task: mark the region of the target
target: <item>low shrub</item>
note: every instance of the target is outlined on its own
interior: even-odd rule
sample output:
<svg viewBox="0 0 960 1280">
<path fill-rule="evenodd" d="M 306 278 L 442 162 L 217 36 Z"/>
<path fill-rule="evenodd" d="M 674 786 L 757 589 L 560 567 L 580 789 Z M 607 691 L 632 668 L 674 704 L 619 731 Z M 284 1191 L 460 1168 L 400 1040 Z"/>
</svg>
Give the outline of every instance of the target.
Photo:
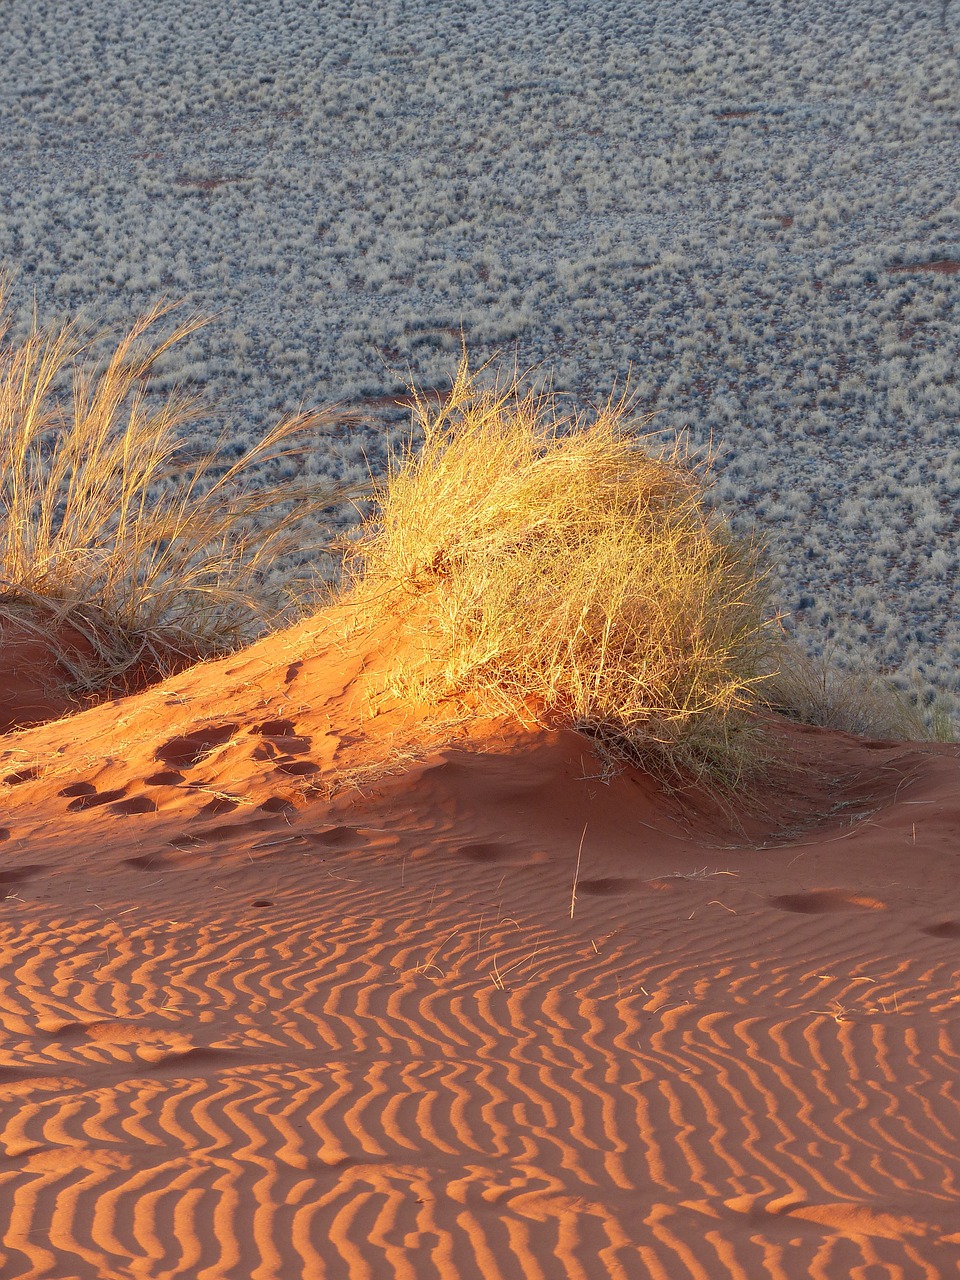
<svg viewBox="0 0 960 1280">
<path fill-rule="evenodd" d="M 734 782 L 753 756 L 757 738 L 745 713 L 757 704 L 757 688 L 773 637 L 763 547 L 737 535 L 705 501 L 706 479 L 679 446 L 670 451 L 655 448 L 625 399 L 611 400 L 592 414 L 564 412 L 559 397 L 517 384 L 483 386 L 464 361 L 443 404 L 414 393 L 413 433 L 374 492 L 372 511 L 352 552 L 352 598 L 379 619 L 390 612 L 405 620 L 417 643 L 402 651 L 396 686 L 428 698 L 470 693 L 488 704 L 570 725 L 598 739 L 613 756 Z"/>
</svg>

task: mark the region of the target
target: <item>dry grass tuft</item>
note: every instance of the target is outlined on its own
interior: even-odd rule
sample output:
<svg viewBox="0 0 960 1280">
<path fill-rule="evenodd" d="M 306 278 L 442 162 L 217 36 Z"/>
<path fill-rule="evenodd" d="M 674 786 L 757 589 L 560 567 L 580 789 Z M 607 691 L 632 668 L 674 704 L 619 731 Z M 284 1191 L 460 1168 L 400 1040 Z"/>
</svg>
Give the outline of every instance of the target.
<svg viewBox="0 0 960 1280">
<path fill-rule="evenodd" d="M 599 739 L 613 755 L 684 772 L 692 769 L 714 780 L 736 781 L 756 748 L 745 712 L 756 704 L 755 690 L 769 645 L 768 588 L 760 546 L 735 536 L 704 503 L 704 480 L 681 451 L 654 453 L 623 400 L 611 401 L 591 416 L 562 413 L 557 397 L 511 385 L 483 389 L 464 359 L 445 405 L 414 397 L 414 426 L 423 446 L 406 448 L 375 492 L 374 510 L 354 551 L 354 599 L 380 619 L 393 612 L 417 631 L 421 658 L 407 657 L 397 673 L 397 688 L 429 697 L 478 693 L 487 704 L 571 725 Z"/>
<path fill-rule="evenodd" d="M 794 642 L 785 642 L 776 655 L 776 667 L 763 687 L 764 700 L 774 711 L 800 723 L 841 731 L 857 736 L 902 741 L 953 741 L 955 736 L 951 706 L 946 700 L 935 701 L 925 712 L 890 681 L 862 666 L 849 669 L 840 666 L 829 652 L 818 657 L 809 656 Z"/>
<path fill-rule="evenodd" d="M 133 664 L 207 655 L 228 650 L 282 617 L 290 602 L 285 592 L 267 581 L 278 557 L 300 545 L 304 525 L 345 496 L 333 487 L 251 486 L 250 469 L 292 451 L 291 438 L 323 422 L 324 414 L 304 413 L 282 420 L 244 457 L 228 465 L 218 449 L 186 466 L 179 457 L 185 429 L 200 416 L 196 401 L 176 393 L 162 400 L 149 390 L 157 360 L 200 326 L 196 318 L 185 320 L 164 337 L 154 336 L 172 308 L 160 304 L 137 321 L 105 362 L 94 361 L 77 324 L 33 329 L 20 344 L 9 342 L 0 289 L 0 608 L 34 611 L 54 633 L 63 623 L 78 628 L 96 644 L 99 658 L 88 682 L 108 684 Z"/>
</svg>

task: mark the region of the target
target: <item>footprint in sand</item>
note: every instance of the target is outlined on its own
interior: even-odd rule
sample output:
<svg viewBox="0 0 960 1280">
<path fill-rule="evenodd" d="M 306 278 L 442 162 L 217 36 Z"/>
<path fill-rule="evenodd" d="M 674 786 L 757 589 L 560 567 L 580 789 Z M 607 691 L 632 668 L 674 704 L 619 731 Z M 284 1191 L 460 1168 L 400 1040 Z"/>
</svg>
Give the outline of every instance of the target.
<svg viewBox="0 0 960 1280">
<path fill-rule="evenodd" d="M 931 936 L 937 938 L 951 939 L 960 938 L 960 921 L 950 919 L 942 921 L 932 925 L 923 927 L 921 931 Z"/>
<path fill-rule="evenodd" d="M 123 859 L 121 865 L 128 866 L 137 870 L 142 870 L 146 871 L 153 870 L 164 865 L 164 859 L 162 853 L 152 853 L 150 854 L 133 856 L 128 858 Z"/>
<path fill-rule="evenodd" d="M 251 727 L 250 733 L 270 738 L 286 738 L 298 736 L 294 722 L 288 719 L 272 719 Z"/>
<path fill-rule="evenodd" d="M 98 1043 L 131 1044 L 158 1043 L 169 1047 L 173 1038 L 176 1052 L 191 1048 L 189 1040 L 165 1027 L 154 1027 L 144 1022 L 119 1018 L 102 1018 L 89 1020 L 48 1018 L 39 1020 L 38 1026 L 41 1033 L 58 1042 L 68 1043 L 86 1040 Z"/>
<path fill-rule="evenodd" d="M 28 766 L 7 775 L 2 779 L 3 784 L 10 786 L 18 785 L 38 778 L 41 774 L 41 770 L 39 766 Z"/>
<path fill-rule="evenodd" d="M 110 812 L 121 816 L 140 815 L 157 811 L 157 805 L 153 800 L 146 796 L 141 795 L 122 800 L 110 806 Z"/>
<path fill-rule="evenodd" d="M 267 721 L 253 727 L 249 732 L 259 737 L 260 742 L 253 752 L 253 759 L 287 759 L 308 753 L 312 745 L 312 741 L 310 737 L 298 733 L 295 725 L 291 720 L 276 719 Z"/>
<path fill-rule="evenodd" d="M 887 910 L 886 904 L 879 900 L 861 895 L 849 894 L 839 890 L 811 890 L 802 892 L 774 896 L 769 899 L 771 905 L 781 910 L 803 914 L 821 914 L 862 910 Z"/>
<path fill-rule="evenodd" d="M 636 879 L 624 877 L 599 877 L 597 878 L 579 880 L 577 886 L 577 893 L 580 894 L 601 896 L 623 894 L 627 893 L 638 883 Z"/>
<path fill-rule="evenodd" d="M 231 1051 L 197 1046 L 182 1051 L 165 1054 L 149 1062 L 151 1073 L 161 1074 L 175 1070 L 179 1071 L 185 1067 L 194 1068 L 202 1066 L 220 1067 L 238 1065 L 236 1054 Z M 141 1054 L 141 1059 L 147 1055 Z"/>
<path fill-rule="evenodd" d="M 326 847 L 339 847 L 349 844 L 355 847 L 359 844 L 365 844 L 366 840 L 357 829 L 349 826 L 339 825 L 320 832 L 308 833 L 311 843 L 319 844 Z"/>
<path fill-rule="evenodd" d="M 124 787 L 100 792 L 90 783 L 76 783 L 62 789 L 59 795 L 73 797 L 67 805 L 67 812 L 78 812 L 106 805 L 113 805 L 113 811 L 117 811 L 115 802 L 123 801 L 128 789 Z"/>
<path fill-rule="evenodd" d="M 308 776 L 319 772 L 320 766 L 311 760 L 298 760 L 294 757 L 306 755 L 312 748 L 312 738 L 298 733 L 294 722 L 288 719 L 272 719 L 252 727 L 250 733 L 259 737 L 261 741 L 252 753 L 255 760 L 274 760 L 276 772 L 289 776 Z"/>
<path fill-rule="evenodd" d="M 457 851 L 461 856 L 478 863 L 491 863 L 499 861 L 508 856 L 509 850 L 507 846 L 494 842 L 478 842 L 460 846 Z"/>
<path fill-rule="evenodd" d="M 239 801 L 224 795 L 217 795 L 201 807 L 196 816 L 200 818 L 215 817 L 234 812 L 239 806 Z"/>
<path fill-rule="evenodd" d="M 190 1066 L 235 1064 L 236 1053 L 229 1049 L 193 1045 L 190 1037 L 166 1028 L 153 1027 L 147 1024 L 123 1019 L 95 1019 L 87 1022 L 75 1020 L 41 1022 L 39 1029 L 53 1041 L 63 1044 L 93 1043 L 106 1046 L 130 1046 L 137 1058 L 153 1072 L 161 1073 Z"/>
<path fill-rule="evenodd" d="M 494 841 L 472 843 L 461 845 L 456 851 L 460 856 L 480 865 L 501 864 L 519 868 L 533 867 L 550 861 L 549 855 L 542 851 L 525 851 L 511 844 Z"/>
<path fill-rule="evenodd" d="M 155 851 L 148 854 L 132 856 L 121 860 L 120 865 L 137 871 L 152 872 L 162 870 L 209 865 L 209 855 L 198 845 L 177 844 L 172 849 Z"/>
<path fill-rule="evenodd" d="M 225 724 L 204 726 L 187 734 L 174 737 L 156 749 L 155 758 L 159 761 L 177 768 L 187 768 L 197 765 L 207 757 L 218 747 L 228 743 L 240 726 L 234 722 Z"/>
<path fill-rule="evenodd" d="M 245 834 L 274 829 L 276 824 L 270 817 L 229 824 L 223 824 L 194 831 L 181 833 L 169 842 L 170 846 L 179 849 L 189 848 L 218 843 L 230 843 Z"/>
<path fill-rule="evenodd" d="M 806 1225 L 820 1231 L 837 1231 L 847 1234 L 901 1241 L 909 1237 L 921 1237 L 938 1233 L 938 1227 L 934 1223 L 878 1206 L 855 1202 L 810 1202 L 802 1197 L 789 1195 L 768 1200 L 747 1195 L 725 1200 L 726 1207 L 736 1214 L 742 1214 L 752 1226 L 767 1231 L 795 1232 L 797 1228 Z"/>
<path fill-rule="evenodd" d="M 266 813 L 271 813 L 275 814 L 282 813 L 287 813 L 296 812 L 296 807 L 290 799 L 278 795 L 269 797 L 257 806 L 257 810 Z"/>
<path fill-rule="evenodd" d="M 44 870 L 44 864 L 25 864 L 18 867 L 9 867 L 0 872 L 0 898 L 7 896 L 10 887 L 24 882 Z"/>
</svg>

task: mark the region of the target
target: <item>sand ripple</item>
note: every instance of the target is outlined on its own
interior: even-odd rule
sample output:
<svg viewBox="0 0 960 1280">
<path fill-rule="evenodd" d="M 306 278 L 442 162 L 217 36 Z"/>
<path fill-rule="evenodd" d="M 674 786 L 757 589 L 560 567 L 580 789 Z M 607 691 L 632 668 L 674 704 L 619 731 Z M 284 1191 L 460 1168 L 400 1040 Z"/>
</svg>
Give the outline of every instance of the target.
<svg viewBox="0 0 960 1280">
<path fill-rule="evenodd" d="M 229 666 L 200 668 L 139 699 L 76 718 L 6 740 L 0 890 L 0 1280 L 601 1280 L 939 1280 L 960 1270 L 960 1048 L 956 1019 L 960 898 L 955 873 L 959 758 L 954 748 L 919 749 L 800 734 L 791 748 L 808 763 L 734 824 L 694 796 L 686 808 L 638 773 L 604 784 L 584 738 L 535 732 L 513 747 L 496 738 L 356 773 L 349 788 L 326 785 L 338 755 L 365 764 L 347 670 L 355 658 L 311 657 L 295 675 L 312 697 L 291 706 L 289 653 L 271 643 Z M 300 761 L 315 769 L 282 789 L 275 765 Z"/>
<path fill-rule="evenodd" d="M 0 994 L 4 1019 L 1 1195 L 4 1276 L 231 1277 L 570 1277 L 941 1276 L 960 1259 L 958 1056 L 949 961 L 898 971 L 877 957 L 871 982 L 833 983 L 789 965 L 752 964 L 721 911 L 683 953 L 561 928 L 538 931 L 476 900 L 410 913 L 407 890 L 386 896 L 377 883 L 378 858 L 357 856 L 349 880 L 328 882 L 278 919 L 125 922 L 63 915 L 47 920 L 23 905 L 3 931 L 4 954 L 16 957 Z M 678 932 L 675 896 L 655 890 L 642 899 L 645 933 Z M 758 950 L 768 946 L 785 917 L 770 905 L 752 921 Z M 907 1007 L 882 1007 L 888 986 Z M 815 915 L 802 923 L 816 931 L 829 915 Z"/>
</svg>

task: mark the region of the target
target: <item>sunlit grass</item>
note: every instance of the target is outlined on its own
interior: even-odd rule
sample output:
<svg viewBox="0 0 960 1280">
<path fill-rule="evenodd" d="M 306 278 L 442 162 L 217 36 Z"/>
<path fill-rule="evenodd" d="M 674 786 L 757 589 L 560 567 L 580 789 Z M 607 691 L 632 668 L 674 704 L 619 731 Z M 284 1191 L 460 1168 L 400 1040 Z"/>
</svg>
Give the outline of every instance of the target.
<svg viewBox="0 0 960 1280">
<path fill-rule="evenodd" d="M 735 536 L 704 500 L 706 481 L 682 453 L 655 450 L 624 400 L 611 401 L 591 415 L 565 412 L 558 398 L 511 384 L 484 388 L 463 362 L 446 403 L 415 397 L 415 444 L 395 459 L 387 478 L 376 487 L 374 509 L 355 550 L 353 598 L 379 617 L 394 613 L 416 633 L 418 657 L 408 657 L 396 676 L 397 687 L 421 696 L 478 695 L 486 704 L 572 726 L 597 738 L 615 755 L 735 782 L 751 758 L 754 738 L 745 713 L 757 704 L 756 689 L 774 637 L 763 551 L 757 542 Z"/>
<path fill-rule="evenodd" d="M 93 358 L 83 332 L 74 321 L 46 328 L 35 325 L 23 341 L 11 342 L 6 322 L 0 324 L 0 608 L 31 617 L 52 634 L 64 620 L 91 638 L 101 657 L 90 674 L 91 683 L 108 682 L 130 664 L 203 656 L 227 650 L 290 615 L 290 589 L 272 578 L 279 557 L 303 547 L 304 528 L 345 496 L 342 489 L 330 484 L 283 485 L 254 483 L 254 470 L 295 448 L 294 437 L 325 422 L 330 414 L 303 412 L 280 420 L 241 458 L 228 464 L 217 446 L 197 461 L 182 461 L 187 430 L 195 427 L 201 411 L 196 400 L 178 392 L 162 398 L 150 392 L 150 379 L 160 358 L 195 331 L 200 322 L 195 316 L 169 327 L 169 306 L 159 305 L 138 319 L 103 361 Z"/>
</svg>

